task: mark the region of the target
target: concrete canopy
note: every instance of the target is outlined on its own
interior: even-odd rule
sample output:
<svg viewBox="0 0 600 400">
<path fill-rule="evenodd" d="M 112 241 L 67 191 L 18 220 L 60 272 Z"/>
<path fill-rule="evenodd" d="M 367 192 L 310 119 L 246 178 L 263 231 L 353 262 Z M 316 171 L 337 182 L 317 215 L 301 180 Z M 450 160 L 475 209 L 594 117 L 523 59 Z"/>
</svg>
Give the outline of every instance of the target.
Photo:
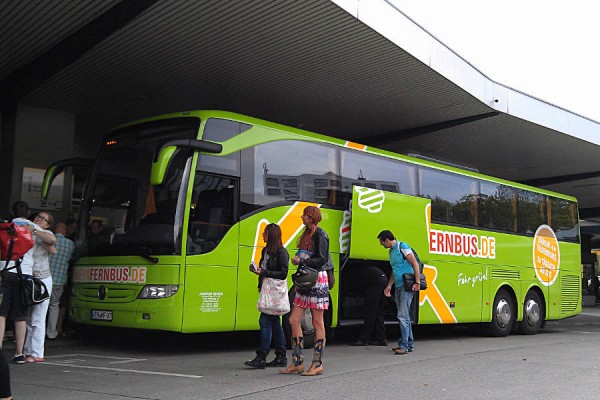
<svg viewBox="0 0 600 400">
<path fill-rule="evenodd" d="M 73 2 L 69 0 L 50 0 L 38 3 L 7 0 L 0 11 L 0 92 L 3 107 L 15 103 L 75 113 L 78 136 L 97 139 L 107 128 L 145 116 L 192 109 L 224 109 L 404 153 L 417 153 L 474 167 L 484 173 L 577 196 L 583 218 L 600 217 L 600 124 L 490 80 L 384 0 L 306 0 L 299 2 L 268 0 L 235 0 L 177 1 L 161 0 Z"/>
</svg>

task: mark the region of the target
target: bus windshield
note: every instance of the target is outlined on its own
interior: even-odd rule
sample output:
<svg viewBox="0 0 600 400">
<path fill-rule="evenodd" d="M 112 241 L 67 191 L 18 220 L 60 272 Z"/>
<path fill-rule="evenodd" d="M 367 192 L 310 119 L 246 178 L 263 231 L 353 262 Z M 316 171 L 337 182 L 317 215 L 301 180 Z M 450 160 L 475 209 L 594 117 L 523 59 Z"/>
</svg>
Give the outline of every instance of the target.
<svg viewBox="0 0 600 400">
<path fill-rule="evenodd" d="M 150 171 L 153 157 L 162 144 L 170 140 L 196 137 L 200 120 L 194 118 L 181 118 L 142 124 L 117 130 L 108 136 L 98 155 L 89 186 L 85 191 L 84 210 L 86 255 L 138 255 L 145 257 L 162 254 L 181 254 L 181 239 L 182 214 L 186 186 L 183 182 L 187 182 L 191 160 L 189 152 L 181 151 L 173 158 L 163 184 L 159 186 L 153 186 L 149 184 Z"/>
</svg>

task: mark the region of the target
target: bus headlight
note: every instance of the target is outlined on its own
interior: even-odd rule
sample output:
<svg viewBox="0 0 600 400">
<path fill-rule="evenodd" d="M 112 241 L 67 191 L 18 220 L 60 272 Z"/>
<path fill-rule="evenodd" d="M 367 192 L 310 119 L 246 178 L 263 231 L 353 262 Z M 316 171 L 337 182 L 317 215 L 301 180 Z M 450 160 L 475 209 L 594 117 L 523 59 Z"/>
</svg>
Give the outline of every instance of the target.
<svg viewBox="0 0 600 400">
<path fill-rule="evenodd" d="M 156 299 L 167 298 L 172 296 L 177 293 L 178 289 L 178 285 L 145 285 L 142 289 L 139 295 L 138 294 L 138 299 Z"/>
</svg>

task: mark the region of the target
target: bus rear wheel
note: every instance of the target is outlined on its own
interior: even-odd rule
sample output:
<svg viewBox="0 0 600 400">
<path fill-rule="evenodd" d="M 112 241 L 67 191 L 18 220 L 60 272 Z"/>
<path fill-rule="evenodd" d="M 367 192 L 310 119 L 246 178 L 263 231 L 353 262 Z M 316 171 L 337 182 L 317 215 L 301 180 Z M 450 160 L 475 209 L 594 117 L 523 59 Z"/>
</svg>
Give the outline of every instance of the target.
<svg viewBox="0 0 600 400">
<path fill-rule="evenodd" d="M 487 326 L 487 332 L 490 336 L 501 337 L 507 336 L 511 332 L 515 319 L 515 309 L 514 300 L 507 290 L 501 288 L 497 293 L 494 300 L 492 312 L 492 321 Z"/>
<path fill-rule="evenodd" d="M 519 333 L 529 335 L 538 333 L 542 326 L 545 318 L 545 310 L 543 302 L 541 300 L 540 296 L 537 292 L 532 290 L 527 293 L 523 307 L 523 318 L 519 325 Z"/>
</svg>

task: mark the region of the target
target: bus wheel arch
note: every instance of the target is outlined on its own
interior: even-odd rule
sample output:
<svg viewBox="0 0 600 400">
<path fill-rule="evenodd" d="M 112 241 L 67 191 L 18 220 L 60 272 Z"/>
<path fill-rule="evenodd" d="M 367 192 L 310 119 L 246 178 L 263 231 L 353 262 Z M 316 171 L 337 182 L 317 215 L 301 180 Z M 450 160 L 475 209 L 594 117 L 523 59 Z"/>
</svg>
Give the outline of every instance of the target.
<svg viewBox="0 0 600 400">
<path fill-rule="evenodd" d="M 491 320 L 486 327 L 487 332 L 490 336 L 501 337 L 507 336 L 511 331 L 515 322 L 517 313 L 516 302 L 514 291 L 508 286 L 501 286 L 495 294 L 492 310 L 492 316 Z"/>
<path fill-rule="evenodd" d="M 532 287 L 527 293 L 523 305 L 523 317 L 519 324 L 518 332 L 522 334 L 530 335 L 538 333 L 541 328 L 545 325 L 545 312 L 546 314 L 544 295 L 538 287 Z"/>
</svg>

